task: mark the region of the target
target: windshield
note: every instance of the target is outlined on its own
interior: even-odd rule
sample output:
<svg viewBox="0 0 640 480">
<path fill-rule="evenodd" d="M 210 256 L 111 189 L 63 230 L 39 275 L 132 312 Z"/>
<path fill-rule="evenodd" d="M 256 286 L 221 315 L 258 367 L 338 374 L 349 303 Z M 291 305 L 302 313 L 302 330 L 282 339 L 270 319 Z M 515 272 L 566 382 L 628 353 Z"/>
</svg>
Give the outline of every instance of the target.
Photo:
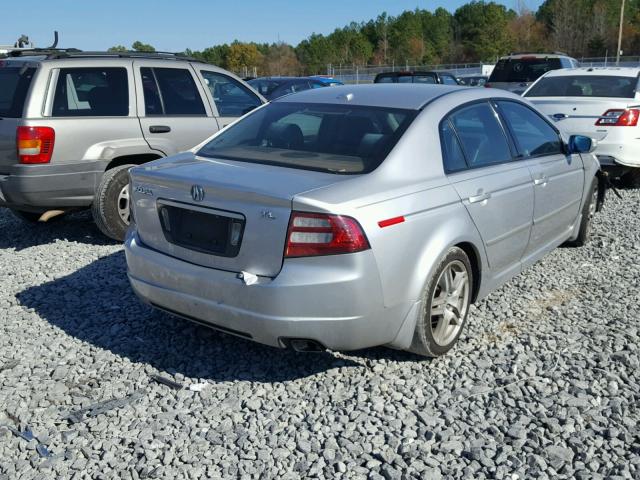
<svg viewBox="0 0 640 480">
<path fill-rule="evenodd" d="M 533 58 L 505 59 L 499 60 L 490 76 L 489 83 L 494 82 L 532 82 L 548 71 L 561 68 L 561 63 L 559 58 Z"/>
<path fill-rule="evenodd" d="M 201 156 L 256 163 L 271 164 L 292 168 L 315 170 L 340 174 L 354 174 L 370 172 L 379 166 L 417 114 L 417 111 L 377 107 L 284 102 L 270 104 L 254 112 L 217 136 L 196 153 Z"/>
<path fill-rule="evenodd" d="M 22 115 L 25 101 L 28 90 L 35 71 L 35 68 L 13 67 L 0 68 L 0 117 L 17 118 Z"/>
<path fill-rule="evenodd" d="M 272 80 L 258 79 L 254 79 L 247 82 L 248 84 L 262 95 L 268 97 L 284 82 L 279 82 Z"/>
<path fill-rule="evenodd" d="M 555 76 L 542 79 L 534 85 L 525 96 L 528 97 L 601 97 L 634 98 L 638 78 L 636 77 L 582 75 L 578 76 Z"/>
</svg>

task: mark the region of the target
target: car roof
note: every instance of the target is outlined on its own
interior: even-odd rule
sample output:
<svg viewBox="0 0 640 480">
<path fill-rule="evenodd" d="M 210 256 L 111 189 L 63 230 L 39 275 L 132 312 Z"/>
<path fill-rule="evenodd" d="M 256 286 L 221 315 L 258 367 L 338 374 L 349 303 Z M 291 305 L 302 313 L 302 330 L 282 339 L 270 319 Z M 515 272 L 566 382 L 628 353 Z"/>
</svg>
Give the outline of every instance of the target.
<svg viewBox="0 0 640 480">
<path fill-rule="evenodd" d="M 640 74 L 640 67 L 581 67 L 579 68 L 573 68 L 553 70 L 550 71 L 545 74 L 545 78 L 560 76 L 570 76 L 583 75 L 587 76 L 591 75 L 608 76 L 624 76 L 635 77 Z"/>
<path fill-rule="evenodd" d="M 532 58 L 573 58 L 568 55 L 562 52 L 552 52 L 548 53 L 540 52 L 520 52 L 516 53 L 513 53 L 500 57 L 499 60 L 513 59 Z"/>
<path fill-rule="evenodd" d="M 469 87 L 426 84 L 366 84 L 362 85 L 345 85 L 328 88 L 306 90 L 301 92 L 281 97 L 273 101 L 273 103 L 306 103 L 345 104 L 347 101 L 349 105 L 407 109 L 418 110 L 431 101 L 443 95 L 457 91 L 469 91 Z"/>
</svg>

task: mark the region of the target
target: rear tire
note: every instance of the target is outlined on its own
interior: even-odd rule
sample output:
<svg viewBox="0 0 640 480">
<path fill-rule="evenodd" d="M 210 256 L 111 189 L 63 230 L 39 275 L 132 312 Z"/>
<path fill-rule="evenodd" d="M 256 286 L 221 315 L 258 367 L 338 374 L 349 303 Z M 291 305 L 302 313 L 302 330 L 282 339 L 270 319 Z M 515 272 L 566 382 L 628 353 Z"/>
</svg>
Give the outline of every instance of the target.
<svg viewBox="0 0 640 480">
<path fill-rule="evenodd" d="M 630 188 L 640 188 L 640 168 L 632 168 L 630 171 L 623 175 L 621 179 L 624 186 Z"/>
<path fill-rule="evenodd" d="M 585 202 L 582 211 L 582 217 L 578 235 L 575 240 L 566 242 L 566 245 L 570 247 L 581 247 L 589 242 L 591 235 L 591 224 L 598 207 L 599 187 L 599 183 L 597 179 L 594 179 L 590 189 L 589 196 Z"/>
<path fill-rule="evenodd" d="M 128 192 L 129 179 L 128 170 L 136 165 L 129 164 L 116 167 L 106 171 L 104 174 L 96 192 L 92 206 L 92 214 L 95 222 L 100 231 L 105 235 L 111 238 L 119 241 L 123 241 L 127 230 L 129 226 L 129 190 Z"/>
<path fill-rule="evenodd" d="M 452 247 L 437 266 L 433 275 L 429 280 L 423 292 L 422 305 L 422 310 L 417 322 L 412 343 L 408 350 L 417 354 L 430 357 L 437 357 L 445 354 L 455 345 L 464 327 L 471 302 L 473 285 L 473 271 L 468 257 L 464 251 L 457 247 Z"/>
<path fill-rule="evenodd" d="M 29 223 L 38 223 L 39 219 L 42 215 L 42 212 L 34 212 L 12 209 L 10 209 L 11 213 L 17 218 L 22 221 Z"/>
</svg>

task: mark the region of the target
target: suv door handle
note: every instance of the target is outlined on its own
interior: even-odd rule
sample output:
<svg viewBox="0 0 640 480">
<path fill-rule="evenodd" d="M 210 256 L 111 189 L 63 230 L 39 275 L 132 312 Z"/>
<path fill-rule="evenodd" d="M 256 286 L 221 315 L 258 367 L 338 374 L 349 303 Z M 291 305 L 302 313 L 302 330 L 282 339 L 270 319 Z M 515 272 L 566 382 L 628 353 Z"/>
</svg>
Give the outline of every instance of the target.
<svg viewBox="0 0 640 480">
<path fill-rule="evenodd" d="M 547 184 L 548 180 L 548 179 L 545 175 L 541 175 L 540 177 L 534 179 L 534 185 L 539 185 L 544 186 Z"/>
<path fill-rule="evenodd" d="M 168 133 L 172 130 L 169 126 L 161 125 L 153 125 L 149 127 L 150 134 L 151 133 Z"/>
<path fill-rule="evenodd" d="M 479 191 L 477 195 L 468 197 L 469 204 L 470 203 L 477 203 L 482 202 L 491 198 L 491 193 L 481 193 Z"/>
</svg>

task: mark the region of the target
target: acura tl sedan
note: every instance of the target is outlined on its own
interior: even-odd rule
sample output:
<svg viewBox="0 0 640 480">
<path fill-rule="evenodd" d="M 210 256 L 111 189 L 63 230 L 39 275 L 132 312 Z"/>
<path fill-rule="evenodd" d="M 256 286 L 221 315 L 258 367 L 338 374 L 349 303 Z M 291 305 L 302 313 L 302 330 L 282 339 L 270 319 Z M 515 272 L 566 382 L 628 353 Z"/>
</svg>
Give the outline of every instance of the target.
<svg viewBox="0 0 640 480">
<path fill-rule="evenodd" d="M 310 90 L 278 99 L 253 111 L 190 151 L 131 169 L 132 222 L 125 245 L 130 283 L 140 299 L 156 308 L 223 331 L 269 345 L 307 351 L 323 349 L 348 350 L 384 345 L 434 357 L 450 350 L 461 334 L 471 305 L 562 243 L 582 244 L 588 239 L 590 220 L 600 204 L 598 167 L 589 137 L 564 137 L 546 117 L 518 95 L 498 90 L 408 84 L 348 86 Z"/>
</svg>

